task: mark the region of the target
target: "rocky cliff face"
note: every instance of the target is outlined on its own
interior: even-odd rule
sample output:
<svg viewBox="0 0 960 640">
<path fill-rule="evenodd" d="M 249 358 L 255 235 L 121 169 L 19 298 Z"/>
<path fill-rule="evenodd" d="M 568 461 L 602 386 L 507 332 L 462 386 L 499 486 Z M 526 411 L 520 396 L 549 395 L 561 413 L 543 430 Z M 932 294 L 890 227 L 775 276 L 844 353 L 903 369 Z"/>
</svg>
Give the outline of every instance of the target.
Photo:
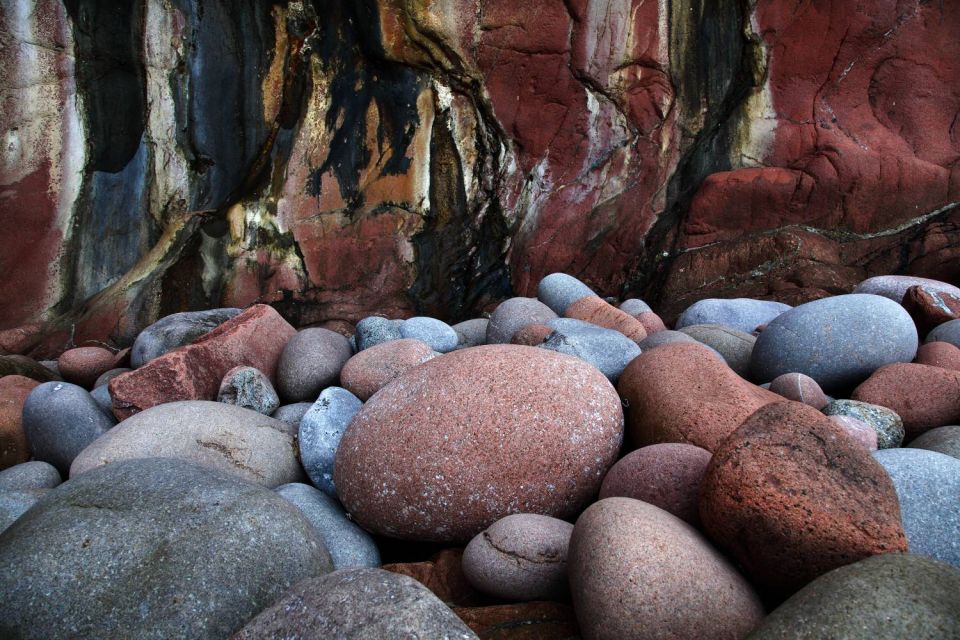
<svg viewBox="0 0 960 640">
<path fill-rule="evenodd" d="M 9 0 L 0 9 L 0 132 L 4 136 L 0 170 L 0 347 L 17 351 L 91 339 L 125 341 L 158 315 L 191 308 L 270 302 L 296 323 L 420 312 L 458 320 L 511 293 L 530 295 L 541 277 L 555 271 L 571 272 L 605 295 L 640 294 L 669 316 L 702 296 L 752 295 L 796 302 L 842 291 L 869 274 L 901 272 L 954 280 L 960 273 L 960 3 L 931 0 L 562 0 L 524 3 L 501 0 L 319 0 L 306 1 L 148 0 L 114 4 L 93 0 Z"/>
</svg>

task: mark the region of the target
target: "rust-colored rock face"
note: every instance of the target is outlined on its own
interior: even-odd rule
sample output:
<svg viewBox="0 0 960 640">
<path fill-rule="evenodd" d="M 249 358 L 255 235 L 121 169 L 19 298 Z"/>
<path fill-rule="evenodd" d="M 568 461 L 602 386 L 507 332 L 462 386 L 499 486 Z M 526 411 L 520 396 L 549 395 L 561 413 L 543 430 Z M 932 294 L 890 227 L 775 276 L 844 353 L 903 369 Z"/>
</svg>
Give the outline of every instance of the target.
<svg viewBox="0 0 960 640">
<path fill-rule="evenodd" d="M 153 0 L 107 7 L 96 0 L 10 0 L 0 12 L 0 121 L 5 152 L 0 160 L 0 344 L 8 351 L 54 354 L 92 339 L 123 346 L 157 317 L 174 311 L 268 303 L 299 325 L 356 321 L 367 315 L 439 315 L 452 322 L 510 296 L 532 296 L 541 277 L 557 271 L 577 276 L 601 296 L 635 294 L 649 301 L 668 323 L 691 301 L 708 297 L 766 297 L 795 304 L 849 289 L 866 276 L 898 272 L 954 281 L 960 273 L 960 146 L 955 117 L 960 105 L 960 3 L 916 0 L 813 3 L 718 0 L 599 0 L 402 2 L 387 0 L 218 4 Z"/>
<path fill-rule="evenodd" d="M 17 375 L 10 375 L 0 378 L 0 470 L 28 461 L 31 454 L 22 423 L 22 409 L 28 395 L 40 383 L 33 379 Z"/>
<path fill-rule="evenodd" d="M 757 589 L 775 599 L 788 596 L 821 574 L 872 555 L 907 551 L 907 543 L 901 522 L 898 499 L 889 476 L 867 449 L 847 436 L 840 427 L 813 408 L 797 402 L 781 402 L 759 409 L 714 453 L 701 486 L 700 515 L 707 534 L 741 564 Z"/>
</svg>

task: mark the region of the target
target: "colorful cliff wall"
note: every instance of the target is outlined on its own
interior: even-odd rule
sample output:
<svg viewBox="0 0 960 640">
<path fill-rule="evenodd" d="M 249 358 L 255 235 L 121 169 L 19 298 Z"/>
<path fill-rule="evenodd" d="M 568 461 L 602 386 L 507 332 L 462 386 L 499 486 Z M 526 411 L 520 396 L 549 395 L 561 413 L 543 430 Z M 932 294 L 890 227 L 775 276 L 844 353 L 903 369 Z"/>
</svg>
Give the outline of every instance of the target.
<svg viewBox="0 0 960 640">
<path fill-rule="evenodd" d="M 120 4 L 87 0 L 11 0 L 0 5 L 0 223 L 0 349 L 40 352 L 91 339 L 122 344 L 159 315 L 194 308 L 271 303 L 296 324 L 422 313 L 458 321 L 511 294 L 532 295 L 541 276 L 558 270 L 574 274 L 605 295 L 644 297 L 668 317 L 700 297 L 748 295 L 795 303 L 846 290 L 869 274 L 908 273 L 956 281 L 960 266 L 960 3 L 932 0 L 553 0 L 526 3 L 503 0 L 314 0 L 310 1 L 146 0 Z"/>
</svg>

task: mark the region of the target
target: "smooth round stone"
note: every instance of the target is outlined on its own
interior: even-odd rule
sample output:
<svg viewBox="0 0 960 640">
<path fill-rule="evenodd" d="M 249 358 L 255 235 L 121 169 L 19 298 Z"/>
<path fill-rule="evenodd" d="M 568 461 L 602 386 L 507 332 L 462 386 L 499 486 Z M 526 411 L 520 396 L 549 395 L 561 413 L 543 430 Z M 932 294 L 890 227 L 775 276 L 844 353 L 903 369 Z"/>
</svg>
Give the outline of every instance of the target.
<svg viewBox="0 0 960 640">
<path fill-rule="evenodd" d="M 115 354 L 110 350 L 100 347 L 91 346 L 70 349 L 61 354 L 57 361 L 59 374 L 67 381 L 89 389 L 93 387 L 97 379 L 108 370 L 114 368 Z"/>
<path fill-rule="evenodd" d="M 821 576 L 799 591 L 767 616 L 756 630 L 749 636 L 750 640 L 820 640 L 831 638 L 857 640 L 937 640 L 960 637 L 960 571 L 951 566 L 912 554 L 883 554 L 841 567 Z"/>
<path fill-rule="evenodd" d="M 592 639 L 660 639 L 743 638 L 763 618 L 763 607 L 750 585 L 718 551 L 690 525 L 653 505 L 627 498 L 607 498 L 591 505 L 578 519 L 570 542 L 568 565 L 573 603 L 583 636 Z"/>
<path fill-rule="evenodd" d="M 554 273 L 543 278 L 538 285 L 537 298 L 556 314 L 561 317 L 569 306 L 583 298 L 597 295 L 589 287 L 575 277 L 562 273 Z"/>
<path fill-rule="evenodd" d="M 872 454 L 887 471 L 895 486 L 900 503 L 903 524 L 911 553 L 928 556 L 960 568 L 960 460 L 938 452 L 909 448 L 880 450 Z"/>
<path fill-rule="evenodd" d="M 29 461 L 0 471 L 0 489 L 17 491 L 18 490 L 47 489 L 57 487 L 62 481 L 59 472 L 51 464 L 41 461 Z"/>
<path fill-rule="evenodd" d="M 942 453 L 960 459 L 960 426 L 954 425 L 950 425 L 933 429 L 924 433 L 910 442 L 908 446 L 911 448 L 918 448 Z"/>
<path fill-rule="evenodd" d="M 679 330 L 690 336 L 699 342 L 712 348 L 718 352 L 735 372 L 742 377 L 748 378 L 750 374 L 750 368 L 751 354 L 757 338 L 751 334 L 720 324 L 698 324 L 684 327 Z"/>
<path fill-rule="evenodd" d="M 946 322 L 933 329 L 927 336 L 925 340 L 926 343 L 939 342 L 946 342 L 960 348 L 960 319 Z"/>
<path fill-rule="evenodd" d="M 638 344 L 642 351 L 647 351 L 656 347 L 677 342 L 698 343 L 698 341 L 683 332 L 671 330 L 663 330 L 650 335 Z"/>
<path fill-rule="evenodd" d="M 212 469 L 174 459 L 147 459 L 122 462 L 73 479 L 50 492 L 0 537 L 0 623 L 9 637 L 46 639 L 78 634 L 93 638 L 226 638 L 298 580 L 330 571 L 331 563 L 321 538 L 301 512 L 274 492 Z"/>
<path fill-rule="evenodd" d="M 642 323 L 632 316 L 618 309 L 605 300 L 597 296 L 591 296 L 580 300 L 569 306 L 563 315 L 567 318 L 575 319 L 611 330 L 617 331 L 636 343 L 640 342 L 648 336 Z"/>
<path fill-rule="evenodd" d="M 595 495 L 603 475 L 616 458 L 623 437 L 623 417 L 620 399 L 613 387 L 597 369 L 575 358 L 541 349 L 511 345 L 488 345 L 449 353 L 406 372 L 368 401 L 349 425 L 337 452 L 334 476 L 338 495 L 355 521 L 368 530 L 398 538 L 432 541 L 466 541 L 500 518 L 515 512 L 539 513 L 561 518 L 574 514 Z"/>
<path fill-rule="evenodd" d="M 784 303 L 746 298 L 724 299 L 711 299 L 699 300 L 681 313 L 674 327 L 678 330 L 687 326 L 706 324 L 720 324 L 750 334 L 754 332 L 758 326 L 767 324 L 792 308 Z"/>
<path fill-rule="evenodd" d="M 320 535 L 330 555 L 335 570 L 354 567 L 379 567 L 381 563 L 379 551 L 375 542 L 369 534 L 347 519 L 345 512 L 337 501 L 312 486 L 300 483 L 289 483 L 276 488 L 277 493 L 300 509 Z"/>
<path fill-rule="evenodd" d="M 660 332 L 665 331 L 667 328 L 661 317 L 655 313 L 651 312 L 647 312 L 634 316 L 640 323 L 648 336 Z"/>
<path fill-rule="evenodd" d="M 114 418 L 112 411 L 112 398 L 107 385 L 102 385 L 94 388 L 90 393 L 91 397 L 105 414 L 112 418 Z"/>
<path fill-rule="evenodd" d="M 309 409 L 313 406 L 313 402 L 299 402 L 278 407 L 271 415 L 271 417 L 285 424 L 288 428 L 283 432 L 293 435 L 298 433 L 300 423 L 303 417 Z"/>
<path fill-rule="evenodd" d="M 814 379 L 800 373 L 786 373 L 776 378 L 770 382 L 769 390 L 788 399 L 806 404 L 818 410 L 822 410 L 830 403 L 829 399 Z"/>
<path fill-rule="evenodd" d="M 280 401 L 277 393 L 266 375 L 254 367 L 246 366 L 238 366 L 229 370 L 223 377 L 218 394 L 218 402 L 254 411 L 269 416 L 279 407 Z"/>
<path fill-rule="evenodd" d="M 547 326 L 555 330 L 538 347 L 576 357 L 589 363 L 601 371 L 611 382 L 616 383 L 626 366 L 641 353 L 640 347 L 620 332 L 600 327 L 586 322 L 565 318 L 559 318 L 547 321 Z"/>
<path fill-rule="evenodd" d="M 77 456 L 69 470 L 71 479 L 96 468 L 126 460 L 146 458 L 175 458 L 189 461 L 233 474 L 244 480 L 270 487 L 306 479 L 297 458 L 294 438 L 284 433 L 285 425 L 260 413 L 239 407 L 211 401 L 179 401 L 154 406 L 130 417 L 93 442 Z"/>
<path fill-rule="evenodd" d="M 132 371 L 132 369 L 127 367 L 116 367 L 105 372 L 96 379 L 93 386 L 97 388 L 108 384 L 110 380 L 124 373 Z"/>
<path fill-rule="evenodd" d="M 363 405 L 362 401 L 345 389 L 338 387 L 329 387 L 323 391 L 318 399 L 304 415 L 299 425 L 299 445 L 302 464 L 312 483 L 322 491 L 333 498 L 337 497 L 333 476 L 336 453 L 343 435 L 353 418 Z"/>
<path fill-rule="evenodd" d="M 427 588 L 413 578 L 378 569 L 363 568 L 338 571 L 325 576 L 306 579 L 297 584 L 234 635 L 231 640 L 260 640 L 268 638 L 338 639 L 361 638 L 392 640 L 411 639 L 478 640 L 476 634 Z"/>
<path fill-rule="evenodd" d="M 489 320 L 485 318 L 477 318 L 464 321 L 456 324 L 452 327 L 458 336 L 458 348 L 467 348 L 486 344 L 486 336 L 489 324 Z"/>
<path fill-rule="evenodd" d="M 545 324 L 550 320 L 557 318 L 557 314 L 546 305 L 534 298 L 516 297 L 501 302 L 491 315 L 487 329 L 486 344 L 501 344 L 510 343 L 513 337 L 518 331 L 527 326 L 536 324 L 540 325 Z"/>
<path fill-rule="evenodd" d="M 50 489 L 19 489 L 15 490 L 5 489 L 0 489 L 0 534 L 4 531 L 32 507 L 47 493 Z M 0 624 L 0 631 L 4 630 L 1 622 Z"/>
<path fill-rule="evenodd" d="M 877 432 L 873 427 L 858 419 L 843 415 L 833 415 L 827 417 L 840 427 L 847 435 L 870 451 L 874 451 L 878 449 L 878 439 Z"/>
<path fill-rule="evenodd" d="M 87 391 L 79 386 L 64 382 L 48 382 L 38 386 L 28 396 L 23 408 L 23 426 L 34 458 L 50 463 L 65 475 L 75 458 L 91 443 L 114 427 L 116 420 L 105 413 Z"/>
<path fill-rule="evenodd" d="M 500 519 L 472 539 L 464 551 L 462 565 L 465 577 L 475 589 L 511 601 L 562 600 L 568 592 L 567 563 L 567 549 L 574 526 L 562 520 L 538 514 L 513 514 Z"/>
<path fill-rule="evenodd" d="M 131 348 L 130 357 L 131 368 L 139 368 L 151 360 L 177 348 L 189 344 L 201 336 L 213 330 L 228 320 L 240 314 L 242 310 L 237 308 L 223 308 L 201 311 L 177 313 L 165 317 L 141 331 Z"/>
<path fill-rule="evenodd" d="M 403 338 L 417 339 L 426 344 L 437 353 L 447 353 L 456 349 L 460 338 L 450 325 L 440 320 L 430 317 L 418 316 L 407 319 L 401 324 L 400 331 Z"/>
<path fill-rule="evenodd" d="M 941 281 L 925 278 L 910 276 L 885 275 L 868 278 L 857 285 L 853 292 L 857 294 L 872 294 L 885 297 L 895 302 L 900 303 L 909 288 L 913 286 L 925 286 L 934 291 L 960 296 L 960 288 Z"/>
<path fill-rule="evenodd" d="M 413 339 L 397 339 L 370 347 L 353 356 L 344 366 L 341 372 L 341 385 L 363 401 L 367 400 L 382 388 L 406 371 L 416 367 L 427 361 L 440 355 L 423 342 Z"/>
<path fill-rule="evenodd" d="M 754 586 L 772 598 L 787 597 L 821 574 L 871 555 L 907 550 L 896 492 L 886 472 L 861 445 L 849 439 L 834 423 L 813 408 L 796 402 L 780 402 L 765 406 L 749 417 L 714 453 L 700 488 L 700 513 L 705 532 L 742 567 Z"/>
<path fill-rule="evenodd" d="M 355 340 L 357 352 L 362 351 L 377 345 L 402 338 L 400 329 L 404 320 L 394 320 L 376 316 L 370 316 L 361 320 L 356 326 Z"/>
<path fill-rule="evenodd" d="M 352 355 L 353 351 L 347 338 L 333 331 L 322 328 L 309 328 L 299 331 L 285 346 L 278 361 L 276 375 L 278 392 L 288 402 L 314 401 L 323 389 L 337 382 L 342 367 Z"/>
<path fill-rule="evenodd" d="M 960 348 L 957 347 L 947 342 L 938 341 L 936 342 L 930 342 L 920 345 L 915 360 L 916 363 L 948 369 L 955 371 L 960 371 Z"/>
<path fill-rule="evenodd" d="M 786 373 L 797 372 L 810 376 L 828 393 L 853 387 L 868 378 L 874 371 L 887 364 L 912 361 L 916 354 L 918 345 L 917 331 L 912 319 L 902 306 L 886 298 L 874 295 L 850 294 L 821 299 L 798 306 L 772 320 L 758 338 L 753 351 L 751 363 L 754 378 L 766 382 Z"/>
<path fill-rule="evenodd" d="M 902 419 L 893 411 L 881 406 L 858 401 L 841 399 L 832 401 L 823 409 L 823 413 L 828 416 L 849 416 L 867 424 L 875 430 L 877 435 L 877 447 L 881 449 L 900 447 L 904 439 L 905 432 Z"/>
<path fill-rule="evenodd" d="M 854 400 L 882 406 L 894 411 L 901 418 L 907 439 L 912 439 L 933 428 L 957 423 L 960 419 L 960 372 L 933 366 L 913 363 L 898 363 L 883 367 L 854 389 L 849 398 Z"/>
<path fill-rule="evenodd" d="M 619 309 L 635 317 L 638 315 L 645 313 L 650 313 L 653 311 L 647 303 L 639 299 L 632 298 L 624 301 L 619 305 Z"/>
<path fill-rule="evenodd" d="M 699 526 L 698 502 L 700 485 L 711 457 L 710 452 L 694 445 L 674 443 L 662 443 L 640 448 L 621 458 L 608 472 L 600 489 L 599 498 L 624 497 L 636 499 L 655 505 L 694 526 Z"/>
</svg>

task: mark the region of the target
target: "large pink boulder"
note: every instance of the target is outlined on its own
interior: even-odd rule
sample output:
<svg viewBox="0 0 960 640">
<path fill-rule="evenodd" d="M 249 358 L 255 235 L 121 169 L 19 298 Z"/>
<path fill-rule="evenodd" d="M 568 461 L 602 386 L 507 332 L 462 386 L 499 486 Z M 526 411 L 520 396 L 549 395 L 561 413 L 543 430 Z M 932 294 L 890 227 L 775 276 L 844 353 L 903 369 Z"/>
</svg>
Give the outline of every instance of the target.
<svg viewBox="0 0 960 640">
<path fill-rule="evenodd" d="M 340 499 L 357 524 L 377 533 L 405 539 L 440 541 L 466 541 L 503 516 L 523 512 L 565 518 L 573 515 L 595 496 L 605 472 L 615 461 L 623 436 L 623 417 L 619 396 L 601 372 L 581 360 L 546 350 L 516 345 L 486 345 L 445 354 L 408 371 L 374 395 L 357 414 L 343 436 L 336 457 L 334 479 Z"/>
<path fill-rule="evenodd" d="M 274 381 L 277 363 L 286 344 L 297 332 L 270 306 L 260 304 L 251 307 L 190 344 L 155 358 L 140 368 L 112 379 L 109 384 L 114 414 L 121 420 L 155 405 L 182 400 L 215 400 L 223 377 L 232 368 L 243 365 L 256 368 Z"/>
<path fill-rule="evenodd" d="M 902 419 L 907 442 L 932 428 L 960 423 L 960 371 L 914 363 L 897 363 L 880 368 L 854 390 L 851 399 L 882 406 L 892 410 Z"/>
<path fill-rule="evenodd" d="M 408 370 L 421 364 L 439 355 L 425 343 L 416 339 L 406 338 L 397 340 L 391 340 L 363 350 L 349 358 L 340 371 L 341 386 L 349 391 L 362 401 L 366 401 L 378 391 Z"/>
</svg>

